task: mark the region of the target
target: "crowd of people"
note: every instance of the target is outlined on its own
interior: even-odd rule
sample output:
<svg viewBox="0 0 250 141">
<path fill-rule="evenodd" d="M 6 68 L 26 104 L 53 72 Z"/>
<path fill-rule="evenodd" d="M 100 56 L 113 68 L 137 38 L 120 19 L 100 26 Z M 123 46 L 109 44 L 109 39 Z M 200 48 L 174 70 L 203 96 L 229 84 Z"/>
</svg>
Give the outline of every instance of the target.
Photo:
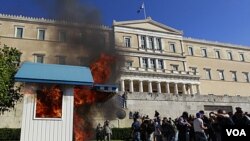
<svg viewBox="0 0 250 141">
<path fill-rule="evenodd" d="M 156 110 L 153 120 L 146 116 L 141 117 L 137 111 L 133 116 L 134 120 L 131 127 L 133 129 L 131 134 L 133 141 L 225 141 L 222 135 L 223 130 L 225 127 L 232 126 L 239 127 L 250 126 L 250 117 L 248 113 L 244 113 L 240 107 L 237 107 L 234 115 L 232 112 L 226 113 L 226 111 L 220 109 L 215 112 L 210 112 L 207 117 L 203 110 L 199 111 L 195 115 L 189 115 L 188 112 L 183 112 L 182 115 L 174 120 L 170 118 L 164 117 L 161 119 L 160 113 Z"/>
</svg>

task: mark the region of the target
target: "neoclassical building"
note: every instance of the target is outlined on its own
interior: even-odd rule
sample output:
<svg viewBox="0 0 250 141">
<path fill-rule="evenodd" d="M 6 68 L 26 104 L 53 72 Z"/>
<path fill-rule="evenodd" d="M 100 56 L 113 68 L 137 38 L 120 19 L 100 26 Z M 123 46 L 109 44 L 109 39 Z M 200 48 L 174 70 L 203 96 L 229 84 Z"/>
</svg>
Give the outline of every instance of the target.
<svg viewBox="0 0 250 141">
<path fill-rule="evenodd" d="M 212 94 L 217 95 L 227 95 L 234 96 L 238 95 L 245 96 L 249 96 L 250 86 L 249 80 L 250 76 L 250 47 L 243 46 L 196 39 L 183 37 L 183 32 L 167 26 L 148 18 L 144 20 L 126 21 L 119 22 L 115 21 L 113 24 L 116 48 L 119 50 L 121 55 L 125 56 L 126 60 L 120 82 L 121 91 L 139 92 L 158 93 L 167 93 L 183 95 L 195 95 L 199 94 L 204 95 Z"/>
<path fill-rule="evenodd" d="M 175 117 L 181 114 L 185 110 L 194 113 L 202 109 L 206 111 L 213 111 L 220 108 L 232 111 L 235 107 L 240 106 L 246 111 L 250 109 L 250 47 L 204 40 L 189 38 L 185 37 L 182 31 L 173 28 L 155 21 L 150 18 L 141 20 L 123 21 L 114 21 L 112 27 L 102 26 L 93 26 L 86 28 L 86 25 L 82 25 L 74 23 L 37 18 L 18 16 L 0 14 L 0 40 L 1 46 L 6 45 L 18 48 L 23 53 L 20 60 L 42 63 L 81 65 L 88 65 L 88 61 L 92 56 L 86 46 L 91 45 L 91 43 L 99 42 L 106 48 L 113 47 L 125 60 L 123 67 L 119 68 L 122 72 L 116 83 L 120 87 L 119 94 L 123 94 L 125 90 L 129 92 L 128 99 L 128 109 L 125 109 L 126 113 L 137 111 L 152 116 L 155 110 L 159 111 L 161 115 Z M 22 102 L 20 102 L 13 111 L 0 116 L 1 122 L 0 127 L 20 127 L 22 108 Z M 114 126 L 130 126 L 131 122 L 127 117 L 123 120 L 114 122 Z M 87 44 L 80 42 L 85 40 L 90 33 L 94 31 L 103 33 L 99 36 L 91 35 L 91 39 L 86 40 Z"/>
</svg>

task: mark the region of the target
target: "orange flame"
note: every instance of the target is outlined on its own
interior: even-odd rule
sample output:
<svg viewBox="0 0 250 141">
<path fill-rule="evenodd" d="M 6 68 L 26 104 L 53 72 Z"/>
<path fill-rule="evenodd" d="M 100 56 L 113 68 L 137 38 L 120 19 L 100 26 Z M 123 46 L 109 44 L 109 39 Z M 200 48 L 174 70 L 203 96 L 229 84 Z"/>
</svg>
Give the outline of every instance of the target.
<svg viewBox="0 0 250 141">
<path fill-rule="evenodd" d="M 86 87 L 75 87 L 74 90 L 74 137 L 75 141 L 85 141 L 89 139 L 93 134 L 91 129 L 92 127 L 92 122 L 87 121 L 86 117 L 88 117 L 89 111 L 87 110 L 91 110 L 88 107 L 98 102 L 102 102 L 108 99 L 112 96 L 112 94 L 94 90 L 89 87 L 84 86 Z M 100 58 L 90 65 L 90 67 L 93 77 L 95 83 L 104 83 L 108 81 L 110 77 L 111 73 L 111 67 L 114 63 L 115 62 L 115 58 L 104 53 L 100 55 Z"/>
<path fill-rule="evenodd" d="M 63 94 L 59 87 L 55 86 L 53 86 L 50 88 L 44 87 L 43 89 L 37 92 L 36 107 L 36 117 L 39 118 L 60 118 L 62 115 L 62 96 Z"/>
<path fill-rule="evenodd" d="M 113 64 L 115 60 L 115 57 L 107 55 L 108 54 L 102 53 L 100 56 L 100 57 L 97 61 L 90 65 L 90 67 L 94 80 L 95 83 L 105 83 L 110 77 L 111 71 L 111 67 Z"/>
</svg>

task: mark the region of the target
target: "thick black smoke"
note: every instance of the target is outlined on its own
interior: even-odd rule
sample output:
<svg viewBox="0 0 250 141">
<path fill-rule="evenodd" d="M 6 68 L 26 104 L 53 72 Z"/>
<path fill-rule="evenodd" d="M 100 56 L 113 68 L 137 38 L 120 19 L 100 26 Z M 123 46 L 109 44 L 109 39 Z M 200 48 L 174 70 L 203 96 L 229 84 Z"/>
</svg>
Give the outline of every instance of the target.
<svg viewBox="0 0 250 141">
<path fill-rule="evenodd" d="M 42 6 L 49 13 L 49 17 L 58 21 L 58 26 L 62 26 L 72 33 L 67 36 L 67 40 L 66 42 L 67 46 L 66 50 L 62 51 L 62 52 L 66 53 L 65 56 L 78 56 L 85 52 L 83 56 L 85 59 L 85 66 L 88 66 L 99 58 L 102 53 L 105 53 L 111 56 L 114 56 L 116 60 L 116 64 L 112 66 L 112 74 L 111 78 L 108 83 L 114 84 L 118 77 L 119 79 L 120 71 L 116 68 L 120 68 L 117 64 L 123 64 L 123 60 L 118 54 L 115 49 L 114 40 L 113 30 L 109 28 L 104 27 L 101 20 L 101 15 L 100 11 L 96 8 L 90 5 L 85 4 L 88 1 L 72 0 L 36 0 L 38 4 Z M 114 119 L 117 111 L 119 111 L 120 107 L 115 99 L 111 97 L 111 99 L 102 104 L 92 105 L 94 107 L 102 105 L 99 110 L 103 115 L 106 119 Z M 94 113 L 90 112 L 91 107 L 83 107 L 83 109 L 76 112 L 83 112 L 82 114 L 89 126 L 93 120 Z M 73 59 L 66 64 L 70 64 L 77 65 L 78 63 Z"/>
<path fill-rule="evenodd" d="M 68 48 L 62 52 L 67 53 L 67 56 L 78 56 L 82 53 L 85 52 L 83 56 L 82 55 L 83 61 L 85 66 L 89 66 L 92 63 L 99 57 L 101 53 L 105 53 L 115 57 L 117 61 L 115 65 L 112 65 L 112 75 L 109 83 L 113 83 L 119 78 L 120 72 L 119 67 L 124 64 L 124 60 L 115 50 L 113 30 L 111 28 L 103 26 L 101 18 L 101 12 L 95 7 L 88 4 L 88 0 L 36 0 L 38 4 L 48 12 L 49 17 L 58 21 L 62 23 L 66 22 L 66 25 L 60 25 L 67 29 L 72 34 L 67 35 L 67 43 Z M 67 58 L 67 64 L 74 65 L 79 65 L 78 60 L 68 57 Z"/>
</svg>

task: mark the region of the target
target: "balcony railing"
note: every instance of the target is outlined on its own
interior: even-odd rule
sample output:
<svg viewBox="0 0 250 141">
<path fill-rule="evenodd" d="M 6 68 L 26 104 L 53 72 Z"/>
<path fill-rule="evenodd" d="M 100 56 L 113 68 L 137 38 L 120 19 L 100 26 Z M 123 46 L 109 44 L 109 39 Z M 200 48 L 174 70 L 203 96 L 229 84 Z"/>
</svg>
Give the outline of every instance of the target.
<svg viewBox="0 0 250 141">
<path fill-rule="evenodd" d="M 186 75 L 199 76 L 199 73 L 198 72 L 186 71 L 181 71 L 173 70 L 163 69 L 149 68 L 133 67 L 123 67 L 122 70 L 125 71 L 129 71 L 144 72 L 153 72 L 172 74 Z"/>
</svg>

